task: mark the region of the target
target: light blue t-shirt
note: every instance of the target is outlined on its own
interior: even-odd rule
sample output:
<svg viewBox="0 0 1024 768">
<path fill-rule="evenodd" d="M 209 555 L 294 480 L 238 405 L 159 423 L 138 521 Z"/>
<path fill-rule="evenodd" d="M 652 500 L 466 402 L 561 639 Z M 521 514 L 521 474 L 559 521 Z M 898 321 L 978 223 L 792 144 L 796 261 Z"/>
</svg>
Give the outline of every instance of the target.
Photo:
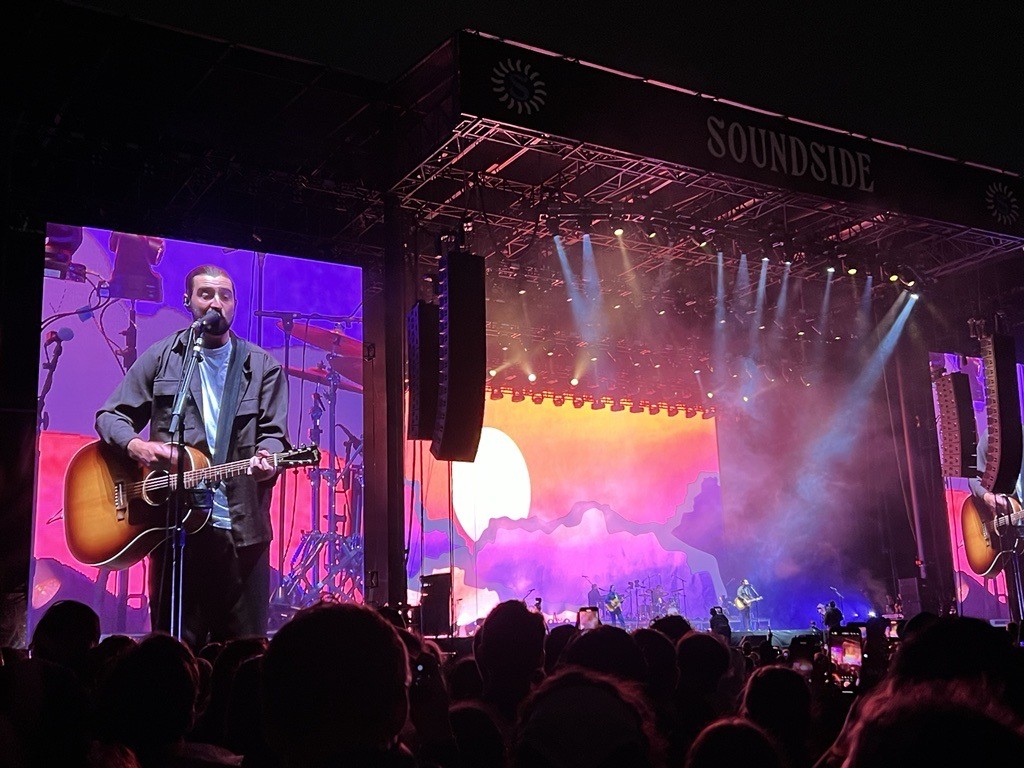
<svg viewBox="0 0 1024 768">
<path fill-rule="evenodd" d="M 204 421 L 208 444 L 211 455 L 216 452 L 218 436 L 217 431 L 222 397 L 224 392 L 228 367 L 233 342 L 229 341 L 219 348 L 206 348 L 203 352 L 203 357 L 199 367 L 201 376 Z M 218 483 L 215 487 L 213 498 L 213 507 L 211 525 L 216 528 L 231 529 L 231 523 L 224 483 Z"/>
</svg>

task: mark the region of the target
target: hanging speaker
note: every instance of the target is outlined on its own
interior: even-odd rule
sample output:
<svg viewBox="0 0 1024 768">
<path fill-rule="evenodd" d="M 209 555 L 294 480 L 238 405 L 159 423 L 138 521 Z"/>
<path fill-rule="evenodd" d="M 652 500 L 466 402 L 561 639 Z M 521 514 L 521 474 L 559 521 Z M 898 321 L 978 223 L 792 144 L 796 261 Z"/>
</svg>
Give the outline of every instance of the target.
<svg viewBox="0 0 1024 768">
<path fill-rule="evenodd" d="M 934 383 L 938 423 L 940 463 L 943 477 L 972 478 L 977 476 L 977 446 L 978 438 L 968 375 L 957 372 L 939 376 Z"/>
<path fill-rule="evenodd" d="M 438 335 L 439 309 L 437 305 L 419 300 L 407 314 L 407 358 L 409 389 L 409 410 L 407 438 L 411 440 L 432 440 L 437 415 L 439 364 L 439 344 Z"/>
<path fill-rule="evenodd" d="M 431 454 L 439 460 L 456 461 L 474 461 L 479 444 L 485 400 L 486 366 L 484 259 L 460 249 L 454 249 L 441 257 L 438 276 L 439 296 L 439 366 L 437 414 L 431 447 Z"/>
</svg>

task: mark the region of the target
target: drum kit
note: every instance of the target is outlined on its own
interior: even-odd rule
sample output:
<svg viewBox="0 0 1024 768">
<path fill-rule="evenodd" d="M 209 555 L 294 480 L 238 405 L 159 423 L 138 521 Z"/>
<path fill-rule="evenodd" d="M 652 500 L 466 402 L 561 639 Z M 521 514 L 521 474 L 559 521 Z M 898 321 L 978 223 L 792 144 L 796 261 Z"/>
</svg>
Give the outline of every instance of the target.
<svg viewBox="0 0 1024 768">
<path fill-rule="evenodd" d="M 667 589 L 660 584 L 650 585 L 651 577 L 626 582 L 627 605 L 632 609 L 633 618 L 639 623 L 649 622 L 667 615 L 686 615 L 686 601 L 685 588 Z"/>
<path fill-rule="evenodd" d="M 327 459 L 321 465 L 307 470 L 311 488 L 311 528 L 303 534 L 290 561 L 288 572 L 282 578 L 278 600 L 293 608 L 305 607 L 328 595 L 335 599 L 361 601 L 363 597 L 363 549 L 362 526 L 363 487 L 363 440 L 337 419 L 336 411 L 338 392 L 363 393 L 363 343 L 343 332 L 340 321 L 333 330 L 311 325 L 308 320 L 323 316 L 276 312 L 280 318 L 276 324 L 285 334 L 285 368 L 289 376 L 315 385 L 310 412 L 309 438 Z M 288 361 L 291 335 L 325 355 L 317 365 L 310 367 L 292 367 Z M 338 451 L 337 430 L 344 431 L 343 453 Z M 326 514 L 322 514 L 321 490 L 326 491 Z M 326 431 L 326 446 L 320 443 Z M 342 509 L 337 508 L 339 499 L 343 501 Z M 304 316 L 306 321 L 294 322 Z"/>
</svg>

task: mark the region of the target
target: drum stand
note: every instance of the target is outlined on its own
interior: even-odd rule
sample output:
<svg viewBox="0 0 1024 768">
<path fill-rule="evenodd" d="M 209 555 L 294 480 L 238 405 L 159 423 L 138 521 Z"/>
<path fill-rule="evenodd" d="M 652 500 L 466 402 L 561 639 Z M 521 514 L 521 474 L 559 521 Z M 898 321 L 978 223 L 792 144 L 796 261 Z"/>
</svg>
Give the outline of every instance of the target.
<svg viewBox="0 0 1024 768">
<path fill-rule="evenodd" d="M 289 572 L 283 581 L 283 595 L 293 605 L 306 608 L 327 594 L 343 601 L 361 600 L 363 595 L 363 546 L 361 532 L 362 476 L 351 463 L 361 449 L 361 441 L 343 427 L 350 438 L 345 444 L 345 464 L 343 472 L 339 472 L 337 466 L 335 405 L 341 375 L 329 368 L 327 396 L 328 432 L 327 467 L 314 467 L 308 473 L 312 485 L 311 498 L 311 530 L 304 533 L 291 559 Z M 321 437 L 320 421 L 325 410 L 320 393 L 315 392 L 310 414 L 313 425 L 309 433 L 312 444 L 318 445 Z M 327 530 L 320 530 L 320 497 L 321 479 L 326 482 L 328 498 Z M 337 497 L 339 493 L 349 493 L 352 499 L 346 516 L 337 513 Z M 337 526 L 349 523 L 349 535 L 339 531 Z M 349 478 L 348 483 L 342 482 L 340 492 L 338 487 L 342 474 Z"/>
</svg>

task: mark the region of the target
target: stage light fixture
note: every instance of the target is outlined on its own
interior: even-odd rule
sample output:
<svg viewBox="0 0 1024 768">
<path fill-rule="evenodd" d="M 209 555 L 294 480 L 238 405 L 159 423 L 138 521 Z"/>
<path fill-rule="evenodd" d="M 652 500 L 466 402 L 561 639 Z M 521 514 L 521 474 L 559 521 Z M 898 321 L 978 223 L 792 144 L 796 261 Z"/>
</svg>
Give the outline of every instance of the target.
<svg viewBox="0 0 1024 768">
<path fill-rule="evenodd" d="M 491 369 L 488 371 L 488 375 L 492 378 L 496 376 L 497 374 L 497 370 L 495 369 Z"/>
<path fill-rule="evenodd" d="M 615 399 L 611 405 L 610 410 L 614 412 L 620 412 L 624 410 L 624 407 L 620 400 Z"/>
<path fill-rule="evenodd" d="M 579 383 L 579 382 L 578 378 L 574 377 L 570 379 L 570 384 L 572 387 L 576 387 Z"/>
<path fill-rule="evenodd" d="M 685 409 L 685 414 L 686 418 L 691 418 L 695 417 L 697 412 L 697 408 L 692 406 L 687 406 Z"/>
<path fill-rule="evenodd" d="M 583 396 L 577 396 L 573 398 L 573 407 L 578 409 L 583 407 L 585 402 Z"/>
<path fill-rule="evenodd" d="M 518 390 L 513 390 L 511 398 L 511 402 L 521 402 L 525 400 L 525 396 L 522 391 Z"/>
<path fill-rule="evenodd" d="M 660 407 L 656 404 L 650 404 L 648 411 L 650 415 L 656 415 L 660 413 Z"/>
<path fill-rule="evenodd" d="M 595 399 L 591 404 L 591 410 L 600 410 L 605 408 L 605 402 L 601 399 Z"/>
<path fill-rule="evenodd" d="M 702 413 L 702 419 L 709 419 L 714 418 L 715 414 L 715 408 L 704 409 Z"/>
<path fill-rule="evenodd" d="M 616 224 L 613 230 L 613 234 L 617 237 L 622 237 L 624 234 L 624 229 L 621 224 Z"/>
<path fill-rule="evenodd" d="M 543 393 L 534 393 L 532 396 L 533 403 L 539 405 L 543 403 L 544 397 Z"/>
<path fill-rule="evenodd" d="M 537 378 L 537 376 L 534 372 L 530 372 L 527 377 L 528 381 L 532 383 L 536 382 Z"/>
<path fill-rule="evenodd" d="M 630 413 L 637 414 L 642 413 L 644 410 L 643 406 L 638 402 L 635 402 L 630 406 L 629 411 Z"/>
<path fill-rule="evenodd" d="M 562 407 L 565 403 L 565 395 L 554 395 L 552 399 L 553 404 L 557 407 Z"/>
<path fill-rule="evenodd" d="M 490 399 L 495 400 L 499 400 L 503 398 L 503 393 L 500 388 L 495 388 L 491 389 Z"/>
<path fill-rule="evenodd" d="M 668 417 L 674 417 L 678 415 L 679 411 L 678 406 L 667 406 L 666 412 Z"/>
</svg>

